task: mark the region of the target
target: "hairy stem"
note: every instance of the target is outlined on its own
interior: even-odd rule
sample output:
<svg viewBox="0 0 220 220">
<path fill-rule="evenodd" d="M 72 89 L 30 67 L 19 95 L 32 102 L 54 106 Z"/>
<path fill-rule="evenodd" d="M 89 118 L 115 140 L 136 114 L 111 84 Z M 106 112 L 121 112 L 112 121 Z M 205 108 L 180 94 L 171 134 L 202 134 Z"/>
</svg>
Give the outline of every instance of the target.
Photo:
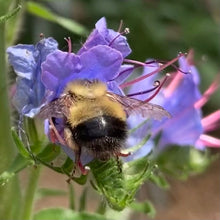
<svg viewBox="0 0 220 220">
<path fill-rule="evenodd" d="M 37 167 L 33 167 L 30 169 L 30 173 L 28 185 L 26 190 L 24 199 L 23 208 L 22 210 L 21 219 L 30 220 L 32 219 L 32 212 L 34 203 L 35 195 L 37 189 L 39 176 L 40 176 L 41 167 L 40 165 Z"/>
<path fill-rule="evenodd" d="M 11 125 L 10 124 L 10 113 L 8 93 L 8 83 L 6 67 L 5 52 L 5 24 L 3 21 L 0 25 L 0 104 L 1 108 L 0 115 L 0 153 L 1 157 L 0 164 L 0 173 L 7 169 L 13 159 L 14 155 L 14 148 L 10 130 Z M 0 186 L 0 208 L 1 218 L 6 220 L 13 218 L 13 212 L 16 210 L 18 202 L 16 204 L 17 198 L 20 198 L 18 182 L 16 176 L 7 184 L 3 186 Z M 6 11 L 0 1 L 0 17 Z M 13 208 L 11 204 L 12 200 L 15 203 Z"/>
</svg>

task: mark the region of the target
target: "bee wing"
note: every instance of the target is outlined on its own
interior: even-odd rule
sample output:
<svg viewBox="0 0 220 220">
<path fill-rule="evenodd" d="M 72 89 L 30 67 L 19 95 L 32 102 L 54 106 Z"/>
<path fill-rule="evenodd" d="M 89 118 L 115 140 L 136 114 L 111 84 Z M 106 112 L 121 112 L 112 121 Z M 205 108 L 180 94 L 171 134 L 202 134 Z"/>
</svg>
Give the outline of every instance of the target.
<svg viewBox="0 0 220 220">
<path fill-rule="evenodd" d="M 124 96 L 116 95 L 117 94 L 108 93 L 107 96 L 114 100 L 118 102 L 123 106 L 124 110 L 127 114 L 127 115 L 136 114 L 142 115 L 142 117 L 146 117 L 151 118 L 158 120 L 160 120 L 164 117 L 171 118 L 171 117 L 170 113 L 165 110 L 164 108 L 159 105 L 154 104 L 145 102 L 143 101 L 128 97 Z"/>
<path fill-rule="evenodd" d="M 58 118 L 68 117 L 69 113 L 69 109 L 70 107 L 74 102 L 73 98 L 69 95 L 67 94 L 65 94 L 59 98 L 54 100 L 55 101 L 50 102 L 42 107 L 38 115 L 40 118 L 45 119 L 53 117 Z"/>
</svg>

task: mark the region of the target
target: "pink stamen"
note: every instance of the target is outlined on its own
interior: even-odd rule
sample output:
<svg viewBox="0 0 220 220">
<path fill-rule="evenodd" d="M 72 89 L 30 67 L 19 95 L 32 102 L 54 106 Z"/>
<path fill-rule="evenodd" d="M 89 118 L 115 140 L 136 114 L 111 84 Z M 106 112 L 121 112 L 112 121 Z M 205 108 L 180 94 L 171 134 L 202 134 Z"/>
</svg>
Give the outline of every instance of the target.
<svg viewBox="0 0 220 220">
<path fill-rule="evenodd" d="M 117 38 L 124 34 L 129 34 L 130 30 L 129 32 L 129 28 L 125 28 L 125 30 L 117 35 L 109 44 L 109 46 L 111 46 Z"/>
<path fill-rule="evenodd" d="M 166 98 L 170 97 L 172 94 L 176 89 L 179 85 L 183 78 L 183 75 L 181 73 L 177 72 L 177 73 L 174 77 L 172 81 L 170 83 L 166 88 L 164 91 L 164 94 Z"/>
<path fill-rule="evenodd" d="M 220 127 L 220 110 L 218 110 L 216 111 L 202 119 L 202 121 L 201 122 L 203 127 L 205 131 L 206 132 L 215 130 Z"/>
<path fill-rule="evenodd" d="M 66 41 L 68 45 L 68 53 L 71 53 L 72 51 L 72 46 L 71 39 L 69 36 L 68 38 L 64 38 L 65 42 Z"/>
<path fill-rule="evenodd" d="M 155 87 L 150 89 L 138 92 L 126 95 L 126 96 L 130 97 L 134 96 L 141 95 L 151 92 L 157 89 L 160 85 L 160 81 L 156 81 L 154 82 L 155 86 Z"/>
<path fill-rule="evenodd" d="M 170 74 L 167 73 L 166 76 L 162 82 L 158 87 L 154 94 L 147 99 L 143 101 L 145 102 L 148 102 L 152 100 L 159 92 L 160 90 L 163 86 L 167 80 L 170 75 Z"/>
<path fill-rule="evenodd" d="M 175 62 L 181 57 L 185 55 L 183 54 L 178 55 L 177 57 L 163 65 L 157 69 L 148 74 L 145 75 L 137 78 L 128 82 L 121 84 L 120 87 L 123 88 L 127 87 L 133 84 L 143 80 L 146 78 L 148 78 L 148 77 L 153 75 L 161 71 Z M 147 65 L 145 63 L 141 63 L 140 61 L 140 65 L 145 66 Z M 126 58 L 125 62 L 128 61 Z M 138 64 L 137 62 L 136 64 Z M 133 63 L 134 65 L 134 62 Z"/>
<path fill-rule="evenodd" d="M 118 74 L 118 77 L 117 75 L 114 79 L 110 80 L 113 81 L 115 80 L 128 71 L 132 70 L 132 71 L 137 68 L 139 68 L 143 66 L 155 67 L 153 65 L 149 65 L 153 63 L 158 63 L 156 60 L 150 61 L 143 63 L 138 61 L 126 59 L 124 59 L 124 62 L 127 61 L 130 63 L 132 63 L 136 65 L 124 70 Z"/>
<path fill-rule="evenodd" d="M 216 91 L 219 86 L 220 75 L 218 75 L 216 79 L 209 87 L 205 92 L 201 98 L 194 104 L 194 107 L 198 109 L 199 108 L 200 108 L 205 105 L 208 100 L 209 100 L 211 95 Z"/>
<path fill-rule="evenodd" d="M 144 67 L 148 65 L 153 63 L 157 63 L 157 61 L 156 60 L 152 60 L 147 62 L 143 62 L 129 59 L 124 59 L 123 61 L 126 63 L 137 65 L 138 67 L 143 66 Z"/>
<path fill-rule="evenodd" d="M 220 148 L 220 139 L 215 138 L 211 136 L 205 134 L 201 134 L 203 135 L 200 135 L 199 141 L 204 145 L 208 147 L 219 148 Z"/>
<path fill-rule="evenodd" d="M 120 33 L 122 29 L 123 24 L 123 20 L 120 20 L 120 22 L 117 32 L 119 32 Z"/>
</svg>

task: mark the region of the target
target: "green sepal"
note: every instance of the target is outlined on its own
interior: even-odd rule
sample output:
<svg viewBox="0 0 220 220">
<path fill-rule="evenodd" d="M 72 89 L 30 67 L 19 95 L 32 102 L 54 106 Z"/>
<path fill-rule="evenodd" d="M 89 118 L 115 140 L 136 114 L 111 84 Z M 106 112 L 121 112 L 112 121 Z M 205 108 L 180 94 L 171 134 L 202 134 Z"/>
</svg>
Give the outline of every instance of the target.
<svg viewBox="0 0 220 220">
<path fill-rule="evenodd" d="M 31 159 L 31 156 L 29 152 L 26 147 L 25 147 L 23 143 L 18 136 L 17 133 L 16 129 L 13 126 L 11 129 L 12 137 L 17 148 L 19 152 L 24 158 Z"/>
<path fill-rule="evenodd" d="M 137 212 L 141 212 L 148 215 L 150 218 L 154 218 L 156 214 L 156 210 L 153 204 L 149 201 L 141 202 L 135 202 L 137 201 L 133 202 L 130 206 L 131 209 Z"/>
<path fill-rule="evenodd" d="M 209 165 L 215 160 L 216 156 L 211 156 L 208 149 L 201 151 L 191 146 L 170 146 L 156 158 L 156 162 L 162 171 L 179 179 L 185 180 L 186 179 L 191 175 L 199 174 L 200 173 L 206 170 Z"/>
<path fill-rule="evenodd" d="M 15 157 L 15 159 L 14 160 L 7 170 L 0 174 L 0 185 L 4 185 L 5 184 L 17 173 L 21 170 L 27 167 L 28 166 L 35 164 L 33 160 L 28 160 L 19 154 Z"/>
<path fill-rule="evenodd" d="M 120 211 L 132 203 L 135 195 L 137 191 L 146 179 L 150 177 L 152 169 L 153 169 L 153 165 L 149 162 L 147 157 L 143 157 L 143 158 L 130 162 L 123 164 L 122 173 L 118 167 L 118 163 L 114 157 L 109 160 L 104 162 L 97 160 L 92 161 L 89 165 L 93 174 L 96 184 L 94 186 L 100 194 L 104 196 L 109 206 L 113 209 Z"/>
<path fill-rule="evenodd" d="M 50 162 L 56 158 L 60 153 L 61 149 L 60 151 L 60 146 L 50 143 L 48 144 L 47 144 L 45 148 L 37 155 L 37 158 L 46 162 Z"/>
<path fill-rule="evenodd" d="M 50 219 L 57 220 L 95 220 L 108 220 L 105 216 L 94 213 L 82 212 L 76 212 L 70 209 L 55 208 L 51 208 L 49 209 L 45 209 L 40 211 L 35 214 L 33 219 L 36 220 L 46 220 Z"/>
<path fill-rule="evenodd" d="M 163 173 L 159 170 L 158 166 L 155 166 L 155 168 L 150 177 L 149 180 L 159 187 L 163 189 L 165 189 L 165 190 L 170 188 L 170 186 L 165 177 Z"/>
</svg>

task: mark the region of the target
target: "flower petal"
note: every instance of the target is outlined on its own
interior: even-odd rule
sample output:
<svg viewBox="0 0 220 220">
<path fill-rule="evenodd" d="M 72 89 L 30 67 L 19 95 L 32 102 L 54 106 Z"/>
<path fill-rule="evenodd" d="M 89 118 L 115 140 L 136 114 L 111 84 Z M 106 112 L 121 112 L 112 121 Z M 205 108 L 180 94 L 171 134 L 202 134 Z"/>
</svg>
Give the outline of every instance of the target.
<svg viewBox="0 0 220 220">
<path fill-rule="evenodd" d="M 90 49 L 95 46 L 100 45 L 106 45 L 115 49 L 119 51 L 122 55 L 124 57 L 128 56 L 131 52 L 131 50 L 127 42 L 127 38 L 119 33 L 113 30 L 109 29 L 107 29 L 106 19 L 104 17 L 97 21 L 97 22 L 95 26 L 96 27 L 90 35 L 87 40 L 84 44 L 83 47 L 79 50 L 77 54 L 80 55 L 84 53 L 86 51 Z"/>
<path fill-rule="evenodd" d="M 31 80 L 33 76 L 33 71 L 34 73 L 37 63 L 36 65 L 35 57 L 34 52 L 35 54 L 35 49 L 34 45 L 17 45 L 15 46 L 9 47 L 7 50 L 9 62 L 13 67 L 18 76 Z"/>
<path fill-rule="evenodd" d="M 69 82 L 76 79 L 97 79 L 104 82 L 108 81 L 114 78 L 120 67 L 123 60 L 122 56 L 118 51 L 107 46 L 100 45 L 92 48 L 81 55 L 77 55 L 59 51 L 57 51 L 49 55 L 46 60 L 42 65 L 42 81 L 46 88 L 54 92 L 54 96 L 58 97 L 63 90 L 67 84 Z"/>
<path fill-rule="evenodd" d="M 17 82 L 16 91 L 13 99 L 13 103 L 19 112 L 29 117 L 33 117 L 39 110 L 40 105 L 41 105 L 44 98 L 45 89 L 41 81 L 41 64 L 46 58 L 48 54 L 56 50 L 58 45 L 56 41 L 52 38 L 45 38 L 36 44 L 36 46 L 32 45 L 19 45 L 7 48 L 7 52 L 9 55 L 9 61 L 14 68 L 15 73 L 18 75 Z"/>
</svg>

